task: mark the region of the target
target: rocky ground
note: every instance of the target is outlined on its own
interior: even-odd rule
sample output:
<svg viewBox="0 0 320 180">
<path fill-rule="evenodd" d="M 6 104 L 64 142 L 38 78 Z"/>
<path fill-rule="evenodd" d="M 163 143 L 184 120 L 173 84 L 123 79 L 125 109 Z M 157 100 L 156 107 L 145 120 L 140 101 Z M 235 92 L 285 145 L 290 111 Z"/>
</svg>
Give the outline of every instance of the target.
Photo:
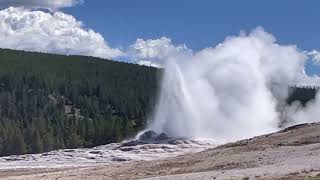
<svg viewBox="0 0 320 180">
<path fill-rule="evenodd" d="M 137 140 L 132 140 L 121 143 L 115 143 L 92 148 L 74 149 L 66 149 L 48 152 L 41 154 L 31 154 L 2 157 L 0 159 L 0 170 L 4 171 L 7 170 L 44 169 L 57 169 L 77 167 L 83 167 L 105 165 L 134 162 L 158 160 L 202 151 L 214 146 L 213 144 L 197 141 L 180 138 L 178 139 L 169 138 L 163 133 L 159 135 L 151 131 L 147 131 L 140 136 L 142 137 Z"/>
<path fill-rule="evenodd" d="M 175 140 L 168 143 L 149 144 L 145 147 L 152 146 L 159 146 L 151 150 L 147 150 L 149 157 L 156 156 L 156 160 L 148 159 L 151 161 L 141 161 L 141 157 L 131 160 L 126 160 L 127 163 L 108 163 L 113 161 L 108 160 L 108 162 L 95 164 L 93 162 L 100 162 L 93 158 L 92 163 L 85 166 L 54 167 L 50 168 L 48 165 L 44 167 L 36 166 L 24 167 L 29 164 L 27 160 L 12 160 L 16 163 L 10 167 L 11 160 L 1 159 L 0 165 L 1 169 L 0 176 L 3 179 L 111 179 L 138 179 L 142 178 L 163 179 L 320 179 L 320 123 L 313 123 L 294 126 L 276 133 L 256 137 L 216 147 L 192 154 L 192 149 L 202 150 L 213 145 L 183 140 L 177 141 Z M 189 149 L 181 146 L 190 147 L 189 151 L 183 151 L 178 157 L 159 155 L 159 149 L 164 152 L 166 148 L 158 148 L 164 146 L 171 146 L 175 148 Z M 144 145 L 136 142 L 130 142 L 134 144 L 116 145 L 115 149 L 121 151 L 120 148 L 144 149 Z M 73 156 L 69 160 L 65 160 L 65 163 L 73 160 L 72 164 L 81 164 L 78 156 Z M 106 152 L 100 149 L 99 152 L 91 153 L 88 150 L 83 157 L 94 153 L 97 157 L 101 151 Z M 21 163 L 21 169 L 13 168 Z M 128 149 L 123 152 L 127 152 L 131 155 L 129 152 L 134 150 Z M 169 151 L 163 154 L 172 154 Z M 52 165 L 57 164 L 54 160 Z M 35 156 L 43 156 L 41 155 L 32 155 Z"/>
</svg>

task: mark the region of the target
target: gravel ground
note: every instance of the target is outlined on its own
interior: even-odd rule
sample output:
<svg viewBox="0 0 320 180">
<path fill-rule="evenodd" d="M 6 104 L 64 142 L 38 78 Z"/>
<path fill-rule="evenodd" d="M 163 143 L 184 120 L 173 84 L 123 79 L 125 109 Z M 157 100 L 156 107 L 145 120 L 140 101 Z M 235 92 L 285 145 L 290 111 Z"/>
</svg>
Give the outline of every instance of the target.
<svg viewBox="0 0 320 180">
<path fill-rule="evenodd" d="M 313 123 L 290 127 L 277 133 L 269 134 L 224 145 L 201 152 L 164 159 L 148 161 L 124 163 L 86 167 L 81 167 L 65 169 L 37 169 L 3 170 L 0 174 L 1 179 L 74 179 L 143 179 L 141 178 L 163 179 L 245 179 L 320 179 L 320 123 Z"/>
</svg>

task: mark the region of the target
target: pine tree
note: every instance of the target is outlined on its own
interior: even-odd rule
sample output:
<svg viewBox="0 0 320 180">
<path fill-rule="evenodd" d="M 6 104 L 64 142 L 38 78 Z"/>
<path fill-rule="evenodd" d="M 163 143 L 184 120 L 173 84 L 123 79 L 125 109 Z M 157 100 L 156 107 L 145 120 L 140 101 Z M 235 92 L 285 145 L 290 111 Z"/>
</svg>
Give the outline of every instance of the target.
<svg viewBox="0 0 320 180">
<path fill-rule="evenodd" d="M 115 141 L 116 142 L 120 142 L 122 138 L 121 134 L 120 119 L 116 118 L 115 120 L 114 118 L 113 134 L 113 137 Z"/>
<path fill-rule="evenodd" d="M 43 141 L 43 148 L 42 148 L 45 152 L 53 150 L 54 141 L 53 140 L 53 135 L 52 137 L 51 133 L 48 133 L 44 135 L 43 139 L 42 143 Z"/>
<path fill-rule="evenodd" d="M 41 153 L 43 151 L 42 146 L 42 144 L 40 136 L 38 130 L 34 130 L 34 133 L 33 134 L 31 148 L 33 153 Z"/>
<path fill-rule="evenodd" d="M 69 146 L 67 147 L 72 148 L 76 148 L 80 146 L 82 146 L 83 142 L 83 141 L 79 135 L 75 133 L 72 133 L 70 137 L 69 144 Z"/>
<path fill-rule="evenodd" d="M 26 145 L 25 143 L 21 132 L 20 129 L 16 129 L 13 142 L 12 143 L 11 151 L 13 155 L 14 154 L 18 155 L 26 153 Z"/>
<path fill-rule="evenodd" d="M 1 156 L 4 150 L 5 144 L 4 145 L 6 137 L 6 133 L 4 129 L 1 124 L 0 122 L 0 154 Z"/>
</svg>

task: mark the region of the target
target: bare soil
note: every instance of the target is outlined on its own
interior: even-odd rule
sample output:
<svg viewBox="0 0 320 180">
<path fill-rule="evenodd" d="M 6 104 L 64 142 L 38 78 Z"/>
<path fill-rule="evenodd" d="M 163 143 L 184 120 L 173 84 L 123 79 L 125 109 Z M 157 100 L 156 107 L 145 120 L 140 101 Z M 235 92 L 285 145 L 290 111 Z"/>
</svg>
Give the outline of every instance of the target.
<svg viewBox="0 0 320 180">
<path fill-rule="evenodd" d="M 144 178 L 161 179 L 261 179 L 308 179 L 313 180 L 320 179 L 320 123 L 313 123 L 294 126 L 275 133 L 260 136 L 227 144 L 201 152 L 193 154 L 180 156 L 163 160 L 141 162 L 137 162 L 108 165 L 100 165 L 96 166 L 64 169 L 44 169 L 4 170 L 0 171 L 0 179 L 19 179 L 23 180 L 32 179 L 121 179 L 140 179 Z"/>
</svg>

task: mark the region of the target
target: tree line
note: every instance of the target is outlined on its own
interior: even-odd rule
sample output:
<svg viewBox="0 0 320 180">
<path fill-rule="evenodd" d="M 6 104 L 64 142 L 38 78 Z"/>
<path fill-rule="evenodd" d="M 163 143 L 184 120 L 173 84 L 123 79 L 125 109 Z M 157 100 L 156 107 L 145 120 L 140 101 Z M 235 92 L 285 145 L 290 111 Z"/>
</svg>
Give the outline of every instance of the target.
<svg viewBox="0 0 320 180">
<path fill-rule="evenodd" d="M 16 154 L 33 153 L 39 153 L 56 149 L 69 148 L 90 147 L 119 141 L 131 137 L 145 126 L 148 115 L 154 105 L 158 79 L 158 70 L 154 68 L 90 57 L 55 55 L 2 49 L 0 53 L 0 156 Z"/>
<path fill-rule="evenodd" d="M 161 70 L 155 68 L 120 62 L 113 61 L 90 57 L 76 56 L 68 56 L 0 49 L 0 156 L 29 153 L 39 153 L 57 149 L 68 148 L 90 147 L 119 141 L 133 136 L 146 125 L 148 116 L 153 110 L 155 103 Z M 287 103 L 290 104 L 294 101 L 299 101 L 304 105 L 315 97 L 318 87 L 291 87 Z"/>
<path fill-rule="evenodd" d="M 295 101 L 297 101 L 301 103 L 301 105 L 305 106 L 309 101 L 315 99 L 316 96 L 319 89 L 319 87 L 315 86 L 294 86 L 289 88 L 289 96 L 286 103 L 291 104 Z"/>
</svg>

